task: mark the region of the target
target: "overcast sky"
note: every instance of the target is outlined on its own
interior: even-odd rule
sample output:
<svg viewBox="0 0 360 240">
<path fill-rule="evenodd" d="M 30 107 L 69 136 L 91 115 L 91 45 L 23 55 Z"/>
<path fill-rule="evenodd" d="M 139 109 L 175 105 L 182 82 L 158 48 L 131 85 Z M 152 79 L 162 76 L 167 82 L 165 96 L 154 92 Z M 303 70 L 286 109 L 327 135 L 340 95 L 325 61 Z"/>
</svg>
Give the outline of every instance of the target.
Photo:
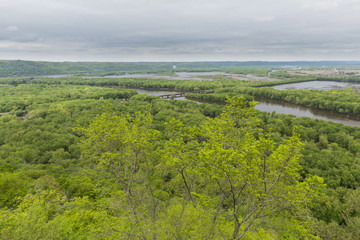
<svg viewBox="0 0 360 240">
<path fill-rule="evenodd" d="M 243 61 L 262 60 L 266 61 L 283 60 L 360 60 L 360 0 L 0 0 L 0 59 L 46 60 L 53 61 L 227 61 Z"/>
</svg>

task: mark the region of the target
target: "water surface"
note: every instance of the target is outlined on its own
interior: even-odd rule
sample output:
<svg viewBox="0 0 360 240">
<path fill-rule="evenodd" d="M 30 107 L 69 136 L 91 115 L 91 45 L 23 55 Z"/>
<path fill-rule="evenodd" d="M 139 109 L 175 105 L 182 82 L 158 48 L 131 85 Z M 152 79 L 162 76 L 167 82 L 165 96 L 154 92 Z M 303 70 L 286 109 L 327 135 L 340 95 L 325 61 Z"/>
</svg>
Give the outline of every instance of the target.
<svg viewBox="0 0 360 240">
<path fill-rule="evenodd" d="M 129 74 L 129 73 L 122 75 L 111 75 L 102 77 L 92 76 L 85 76 L 82 78 L 143 78 L 156 79 L 179 80 L 206 80 L 210 81 L 219 76 L 241 80 L 247 81 L 251 80 L 264 81 L 273 81 L 278 79 L 271 78 L 267 76 L 265 77 L 260 77 L 250 74 L 245 75 L 241 74 L 234 74 L 222 72 L 175 72 L 169 75 L 163 74 Z"/>
<path fill-rule="evenodd" d="M 360 127 L 360 116 L 340 113 L 312 108 L 282 101 L 263 98 L 255 98 L 258 103 L 254 108 L 258 110 L 272 113 L 271 112 L 275 111 L 277 113 L 290 114 L 294 115 L 298 117 L 307 117 L 316 119 L 320 119 L 334 122 L 339 123 L 350 126 Z"/>
<path fill-rule="evenodd" d="M 255 107 L 255 109 L 271 113 L 275 111 L 277 113 L 287 114 L 291 114 L 300 117 L 307 117 L 311 118 L 324 120 L 339 123 L 350 126 L 360 127 L 360 116 L 345 114 L 312 108 L 282 101 L 263 98 L 255 98 L 258 103 Z M 159 91 L 157 90 L 137 89 L 137 92 L 155 96 L 170 94 L 180 91 L 169 91 L 163 90 Z M 210 101 L 196 100 L 195 102 L 202 103 L 200 102 L 215 103 Z M 184 97 L 176 98 L 174 99 L 178 100 L 191 100 Z"/>
<path fill-rule="evenodd" d="M 327 90 L 331 90 L 347 88 L 360 88 L 360 84 L 350 83 L 341 82 L 329 81 L 309 81 L 305 82 L 293 83 L 278 85 L 271 87 L 278 90 L 287 90 L 308 89 L 312 89 Z"/>
</svg>

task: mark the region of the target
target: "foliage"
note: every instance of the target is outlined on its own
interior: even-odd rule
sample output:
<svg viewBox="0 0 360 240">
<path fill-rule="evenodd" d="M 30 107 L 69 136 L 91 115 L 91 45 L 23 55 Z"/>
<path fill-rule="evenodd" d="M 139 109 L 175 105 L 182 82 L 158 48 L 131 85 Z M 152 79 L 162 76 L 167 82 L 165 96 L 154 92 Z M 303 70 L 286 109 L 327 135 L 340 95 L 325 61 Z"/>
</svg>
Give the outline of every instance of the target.
<svg viewBox="0 0 360 240">
<path fill-rule="evenodd" d="M 260 97 L 284 101 L 319 109 L 327 110 L 342 113 L 353 114 L 360 115 L 360 95 L 357 89 L 352 89 L 330 90 L 327 91 L 310 89 L 296 90 L 288 90 L 284 91 L 266 87 L 257 88 L 253 87 L 239 87 L 237 88 L 225 88 L 217 90 L 215 93 L 207 94 L 186 94 L 190 97 L 196 99 L 201 99 L 217 101 L 225 101 L 226 95 L 235 96 L 240 94 L 250 100 L 254 97 Z"/>
<path fill-rule="evenodd" d="M 319 108 L 324 101 L 333 107 L 351 100 L 355 105 L 357 92 L 351 90 L 317 91 L 279 91 L 258 86 L 274 83 L 258 83 L 219 78 L 209 81 L 182 81 L 147 79 L 72 78 L 13 77 L 0 79 L 0 148 L 0 186 L 2 193 L 0 201 L 0 239 L 132 239 L 147 238 L 170 239 L 230 239 L 245 233 L 243 239 L 310 239 L 318 236 L 324 239 L 356 239 L 358 235 L 357 225 L 360 211 L 357 207 L 360 178 L 360 129 L 324 121 L 279 114 L 261 113 L 253 110 L 253 103 L 245 103 L 235 98 L 224 114 L 225 106 L 187 101 L 163 100 L 155 96 L 136 94 L 135 90 L 109 87 L 118 86 L 181 89 L 187 91 L 209 90 L 215 92 L 201 95 L 187 93 L 192 96 L 224 101 L 228 97 L 243 95 L 247 102 L 259 95 L 310 104 Z M 229 69 L 223 71 L 262 74 L 270 69 L 245 68 Z M 267 195 L 264 190 L 280 172 L 282 177 Z M 325 187 L 320 198 L 318 186 L 324 186 L 316 175 L 324 179 Z M 291 78 L 284 81 L 304 81 L 306 78 Z M 264 205 L 261 213 L 250 211 Z M 153 71 L 143 65 L 138 71 Z M 288 163 L 285 152 L 292 153 Z M 261 167 L 265 160 L 268 171 Z M 239 193 L 239 198 L 234 198 L 231 193 Z M 244 181 L 249 181 L 242 191 Z M 76 127 L 82 131 L 72 131 Z"/>
<path fill-rule="evenodd" d="M 94 158 L 98 166 L 115 177 L 124 195 L 126 204 L 124 208 L 129 212 L 129 220 L 135 224 L 139 237 L 145 239 L 159 234 L 158 218 L 166 209 L 166 202 L 171 201 L 171 194 L 182 196 L 185 202 L 191 201 L 195 211 L 204 211 L 209 218 L 213 218 L 211 226 L 202 237 L 218 236 L 221 232 L 228 239 L 242 239 L 249 230 L 256 230 L 258 225 L 264 227 L 269 224 L 271 229 L 270 219 L 293 219 L 293 214 L 286 213 L 302 208 L 311 202 L 317 195 L 318 187 L 322 184 L 321 179 L 313 177 L 300 182 L 299 166 L 298 162 L 301 145 L 296 135 L 279 146 L 257 128 L 258 119 L 254 115 L 254 103 L 244 103 L 241 98 L 229 99 L 229 107 L 219 118 L 206 120 L 203 125 L 184 130 L 181 122 L 173 120 L 167 123 L 168 141 L 162 142 L 158 131 L 152 129 L 152 116 L 148 113 L 137 113 L 133 116 L 113 116 L 108 112 L 101 115 L 87 128 L 78 129 L 87 137 L 82 143 L 86 156 Z M 172 179 L 178 182 L 177 177 L 182 178 L 183 184 L 170 192 L 165 191 L 174 187 Z M 160 152 L 164 153 L 166 164 L 161 161 Z M 172 166 L 175 171 L 168 170 L 167 166 Z M 178 221 L 184 221 L 180 215 Z M 164 180 L 160 185 L 159 178 Z M 163 146 L 161 152 L 158 146 Z"/>
</svg>

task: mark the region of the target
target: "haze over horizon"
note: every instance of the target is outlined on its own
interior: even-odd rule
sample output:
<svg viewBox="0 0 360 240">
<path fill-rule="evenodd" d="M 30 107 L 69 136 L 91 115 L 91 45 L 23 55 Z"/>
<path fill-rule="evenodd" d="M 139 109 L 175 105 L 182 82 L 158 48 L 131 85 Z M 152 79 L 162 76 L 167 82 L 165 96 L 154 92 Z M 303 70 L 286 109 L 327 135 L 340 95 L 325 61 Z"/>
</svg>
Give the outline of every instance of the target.
<svg viewBox="0 0 360 240">
<path fill-rule="evenodd" d="M 360 60 L 360 14 L 360 0 L 275 0 L 271 1 L 259 0 L 248 1 L 240 0 L 224 0 L 220 2 L 213 0 L 185 0 L 181 1 L 165 0 L 105 0 L 101 1 L 87 0 L 18 0 L 14 1 L 6 0 L 0 2 L 2 13 L 0 17 L 0 59 L 15 60 L 68 61 L 115 61 L 119 62 L 158 61 L 325 61 L 332 60 L 353 61 Z"/>
</svg>

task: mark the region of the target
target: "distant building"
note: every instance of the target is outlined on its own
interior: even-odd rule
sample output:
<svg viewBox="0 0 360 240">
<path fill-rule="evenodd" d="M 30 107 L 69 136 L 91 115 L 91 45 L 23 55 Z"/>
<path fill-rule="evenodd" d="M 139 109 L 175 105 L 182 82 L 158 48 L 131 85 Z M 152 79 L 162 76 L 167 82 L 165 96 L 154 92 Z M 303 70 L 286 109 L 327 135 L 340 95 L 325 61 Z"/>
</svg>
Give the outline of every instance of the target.
<svg viewBox="0 0 360 240">
<path fill-rule="evenodd" d="M 173 69 L 176 69 L 176 65 L 173 65 Z"/>
</svg>

